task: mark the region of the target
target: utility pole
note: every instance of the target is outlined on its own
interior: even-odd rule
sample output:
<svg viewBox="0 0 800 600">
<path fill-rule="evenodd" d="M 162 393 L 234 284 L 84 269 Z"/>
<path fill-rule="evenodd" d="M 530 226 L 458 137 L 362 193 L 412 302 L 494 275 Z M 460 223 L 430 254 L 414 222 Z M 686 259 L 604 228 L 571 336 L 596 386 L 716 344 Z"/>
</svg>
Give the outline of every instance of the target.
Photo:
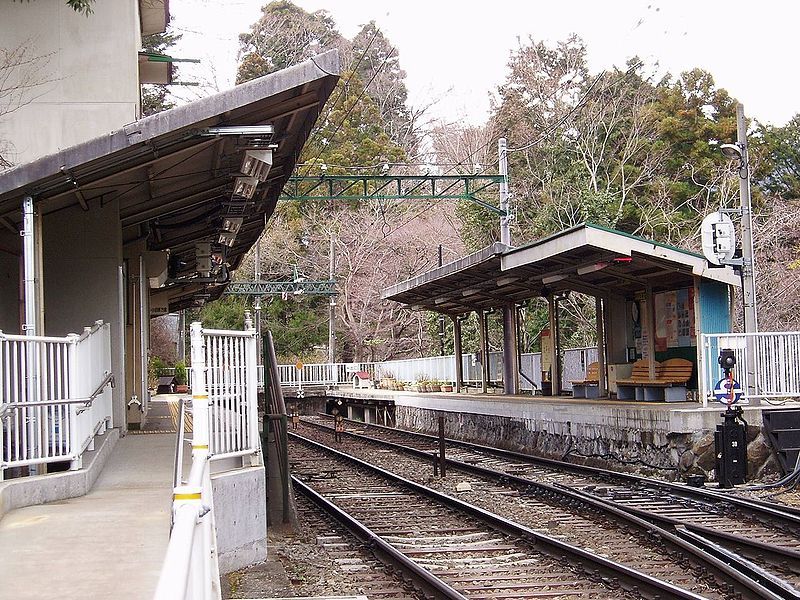
<svg viewBox="0 0 800 600">
<path fill-rule="evenodd" d="M 445 356 L 445 345 L 444 341 L 445 335 L 445 319 L 444 315 L 440 313 L 439 316 L 439 330 L 440 352 L 440 356 Z M 441 267 L 443 266 L 443 248 L 440 243 L 438 246 L 438 266 Z"/>
<path fill-rule="evenodd" d="M 510 222 L 511 218 L 509 207 L 508 178 L 507 145 L 506 138 L 500 138 L 498 142 L 499 162 L 499 173 L 502 178 L 500 185 L 500 208 L 502 212 L 500 219 L 500 242 L 507 246 L 511 246 Z"/>
<path fill-rule="evenodd" d="M 753 334 L 758 332 L 754 259 L 752 213 L 752 206 L 750 186 L 750 173 L 746 124 L 743 104 L 737 103 L 737 145 L 740 151 L 739 178 L 741 213 L 742 247 L 742 265 L 741 277 L 743 286 L 742 295 L 744 314 L 744 334 Z M 754 336 L 746 335 L 746 369 L 747 395 L 756 393 L 754 386 L 756 365 L 755 349 L 756 345 Z M 760 399 L 751 397 L 751 404 L 760 405 Z"/>
<path fill-rule="evenodd" d="M 261 296 L 255 296 L 254 303 L 255 323 L 257 351 L 257 364 L 262 364 L 261 323 Z M 261 272 L 260 247 L 261 235 L 256 239 L 254 258 L 255 263 L 254 272 L 254 278 L 256 282 L 261 282 Z"/>
<path fill-rule="evenodd" d="M 336 310 L 336 296 L 331 296 L 329 302 L 329 321 L 328 344 L 328 360 L 329 364 L 335 363 L 336 349 L 335 324 Z M 334 234 L 331 232 L 329 246 L 329 280 L 333 281 L 335 276 L 335 243 Z"/>
<path fill-rule="evenodd" d="M 740 190 L 742 242 L 742 272 L 744 316 L 745 320 L 744 327 L 745 333 L 758 333 L 753 237 L 752 209 L 746 123 L 743 104 L 737 103 L 737 141 L 741 154 L 741 160 L 738 173 Z"/>
</svg>

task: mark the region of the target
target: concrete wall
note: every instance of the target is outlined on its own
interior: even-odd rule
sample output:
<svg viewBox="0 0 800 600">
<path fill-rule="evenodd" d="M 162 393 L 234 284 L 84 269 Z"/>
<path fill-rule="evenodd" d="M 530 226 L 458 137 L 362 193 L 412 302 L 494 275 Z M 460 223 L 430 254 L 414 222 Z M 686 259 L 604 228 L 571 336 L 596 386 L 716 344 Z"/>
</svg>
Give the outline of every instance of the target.
<svg viewBox="0 0 800 600">
<path fill-rule="evenodd" d="M 136 120 L 139 109 L 138 54 L 141 44 L 137 0 L 100 1 L 93 4 L 94 13 L 88 17 L 76 13 L 62 0 L 37 0 L 33 2 L 3 2 L 0 8 L 0 46 L 7 50 L 24 49 L 23 56 L 32 61 L 30 70 L 21 66 L 15 69 L 14 77 L 26 79 L 31 86 L 24 93 L 5 97 L 6 107 L 0 106 L 0 139 L 4 145 L 3 155 L 17 165 L 101 135 Z"/>
<path fill-rule="evenodd" d="M 108 201 L 103 207 L 98 200 L 89 203 L 90 210 L 84 211 L 78 206 L 44 215 L 42 225 L 45 331 L 46 335 L 63 336 L 69 333 L 80 333 L 82 329 L 100 319 L 112 325 L 112 368 L 117 377 L 117 384 L 113 391 L 113 416 L 115 426 L 124 426 L 125 387 L 122 375 L 122 356 L 120 318 L 119 267 L 122 263 L 122 239 L 117 201 Z"/>
<path fill-rule="evenodd" d="M 263 465 L 214 474 L 212 478 L 213 496 L 220 573 L 225 574 L 266 559 L 267 548 L 266 529 L 267 525 L 266 508 L 266 473 Z"/>
</svg>

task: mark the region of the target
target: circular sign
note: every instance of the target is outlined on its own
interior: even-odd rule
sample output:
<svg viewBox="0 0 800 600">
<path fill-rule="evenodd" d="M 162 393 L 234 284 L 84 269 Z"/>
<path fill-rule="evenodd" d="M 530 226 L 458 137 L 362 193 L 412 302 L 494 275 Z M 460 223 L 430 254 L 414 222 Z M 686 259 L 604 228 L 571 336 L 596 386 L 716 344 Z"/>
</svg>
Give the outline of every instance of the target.
<svg viewBox="0 0 800 600">
<path fill-rule="evenodd" d="M 727 214 L 719 212 L 707 215 L 703 220 L 701 226 L 701 240 L 703 253 L 707 260 L 714 265 L 722 265 L 733 258 L 736 248 L 736 236 L 734 224 Z"/>
<path fill-rule="evenodd" d="M 296 369 L 298 370 L 302 370 L 304 366 L 303 362 L 299 360 L 298 360 L 295 365 Z"/>
<path fill-rule="evenodd" d="M 738 403 L 741 399 L 743 393 L 739 383 L 733 379 L 723 378 L 715 386 L 713 392 L 718 402 L 728 405 Z M 731 403 L 731 387 L 732 385 L 733 399 Z"/>
<path fill-rule="evenodd" d="M 305 391 L 302 389 L 298 389 L 297 392 L 296 397 L 299 399 L 303 399 L 305 396 Z"/>
</svg>

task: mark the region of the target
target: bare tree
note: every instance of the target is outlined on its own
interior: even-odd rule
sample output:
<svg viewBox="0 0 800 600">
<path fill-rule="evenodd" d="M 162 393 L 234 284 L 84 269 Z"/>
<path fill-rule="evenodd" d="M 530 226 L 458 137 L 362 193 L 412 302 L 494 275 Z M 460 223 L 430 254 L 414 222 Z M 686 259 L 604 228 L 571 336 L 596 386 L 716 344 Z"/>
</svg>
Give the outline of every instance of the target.
<svg viewBox="0 0 800 600">
<path fill-rule="evenodd" d="M 46 73 L 46 68 L 52 55 L 42 55 L 37 53 L 35 42 L 31 37 L 13 47 L 0 47 L 0 125 L 12 114 L 44 93 L 44 85 L 51 81 Z M 10 157 L 14 151 L 12 144 L 7 140 L 0 139 L 0 170 L 12 166 L 13 162 Z"/>
</svg>

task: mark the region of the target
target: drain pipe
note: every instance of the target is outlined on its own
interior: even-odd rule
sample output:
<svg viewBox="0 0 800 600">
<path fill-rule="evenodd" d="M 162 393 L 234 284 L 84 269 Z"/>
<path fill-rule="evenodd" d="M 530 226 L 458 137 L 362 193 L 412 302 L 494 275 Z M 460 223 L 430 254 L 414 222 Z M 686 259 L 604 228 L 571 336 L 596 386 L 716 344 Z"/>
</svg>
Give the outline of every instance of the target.
<svg viewBox="0 0 800 600">
<path fill-rule="evenodd" d="M 23 201 L 23 229 L 22 233 L 23 243 L 24 281 L 25 305 L 25 322 L 22 327 L 26 336 L 35 336 L 37 327 L 36 318 L 37 313 L 36 290 L 34 215 L 33 200 L 32 196 L 26 196 Z"/>
<path fill-rule="evenodd" d="M 35 231 L 33 198 L 27 195 L 23 201 L 23 246 L 25 321 L 22 326 L 25 336 L 30 337 L 37 336 L 37 310 L 36 285 Z M 26 376 L 27 380 L 26 393 L 28 402 L 37 402 L 39 389 L 38 374 L 38 353 L 33 343 L 28 343 L 26 347 Z M 38 420 L 35 412 L 30 414 L 27 424 L 27 433 L 30 445 L 30 450 L 33 456 L 38 455 Z M 35 475 L 40 474 L 40 465 L 29 465 L 29 475 Z"/>
</svg>

